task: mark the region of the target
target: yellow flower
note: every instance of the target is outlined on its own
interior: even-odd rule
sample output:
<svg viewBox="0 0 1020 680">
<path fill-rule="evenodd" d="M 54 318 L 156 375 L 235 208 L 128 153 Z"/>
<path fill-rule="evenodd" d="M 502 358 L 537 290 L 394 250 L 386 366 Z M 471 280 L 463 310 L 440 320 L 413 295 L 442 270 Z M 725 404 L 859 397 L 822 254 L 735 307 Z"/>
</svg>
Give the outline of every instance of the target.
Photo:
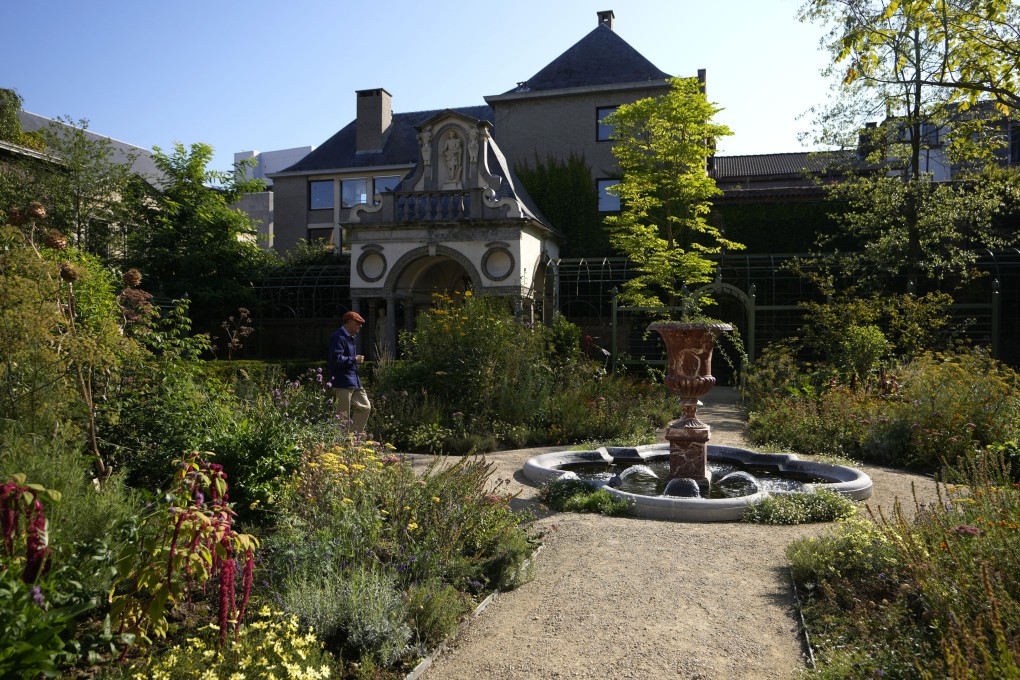
<svg viewBox="0 0 1020 680">
<path fill-rule="evenodd" d="M 417 529 L 419 525 L 414 522 L 412 522 L 407 525 L 407 530 L 409 531 L 413 531 Z"/>
<path fill-rule="evenodd" d="M 440 498 L 436 496 L 433 496 L 432 499 L 435 503 L 439 503 L 440 502 Z"/>
<path fill-rule="evenodd" d="M 346 497 L 342 499 L 343 504 L 344 503 L 351 503 L 355 502 L 351 499 Z"/>
</svg>

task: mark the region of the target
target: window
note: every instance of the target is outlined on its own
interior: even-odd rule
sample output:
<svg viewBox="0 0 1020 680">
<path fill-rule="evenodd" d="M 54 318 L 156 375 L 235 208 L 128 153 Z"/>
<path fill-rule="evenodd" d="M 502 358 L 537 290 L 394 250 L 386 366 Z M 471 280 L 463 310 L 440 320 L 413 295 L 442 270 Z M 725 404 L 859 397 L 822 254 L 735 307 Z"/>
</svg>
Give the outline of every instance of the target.
<svg viewBox="0 0 1020 680">
<path fill-rule="evenodd" d="M 399 185 L 401 179 L 399 175 L 393 175 L 391 176 L 379 176 L 374 178 L 374 191 L 373 195 L 395 190 Z"/>
<path fill-rule="evenodd" d="M 331 209 L 334 207 L 333 194 L 333 180 L 314 180 L 309 182 L 309 209 L 315 210 L 320 209 Z"/>
<path fill-rule="evenodd" d="M 357 178 L 355 179 L 345 179 L 341 181 L 341 207 L 348 208 L 355 205 L 368 203 L 368 180 L 365 178 Z"/>
<path fill-rule="evenodd" d="M 597 180 L 598 202 L 598 212 L 619 212 L 621 208 L 619 196 L 614 193 L 611 193 L 606 189 L 619 183 L 620 179 L 602 179 Z"/>
<path fill-rule="evenodd" d="M 597 141 L 612 141 L 613 137 L 614 127 L 603 122 L 608 115 L 616 112 L 618 108 L 616 105 L 611 107 L 600 107 L 596 109 L 597 115 Z"/>
</svg>

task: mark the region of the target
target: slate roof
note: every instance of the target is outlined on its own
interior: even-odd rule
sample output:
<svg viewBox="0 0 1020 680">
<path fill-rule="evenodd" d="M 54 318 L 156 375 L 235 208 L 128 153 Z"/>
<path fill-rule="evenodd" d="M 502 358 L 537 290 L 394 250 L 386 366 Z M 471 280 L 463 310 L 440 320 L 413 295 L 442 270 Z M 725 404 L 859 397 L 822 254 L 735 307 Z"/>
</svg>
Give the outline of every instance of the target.
<svg viewBox="0 0 1020 680">
<path fill-rule="evenodd" d="M 857 165 L 860 161 L 855 151 L 825 151 L 823 152 L 802 152 L 732 156 L 714 156 L 713 178 L 721 182 L 752 178 L 802 177 L 805 173 L 820 174 Z"/>
<path fill-rule="evenodd" d="M 394 113 L 382 151 L 373 153 L 356 154 L 356 137 L 357 119 L 353 120 L 347 125 L 296 163 L 275 174 L 321 172 L 351 168 L 416 164 L 419 150 L 415 126 L 446 109 L 435 110 L 407 113 Z M 479 120 L 494 122 L 494 112 L 488 104 L 450 109 Z"/>
<path fill-rule="evenodd" d="M 526 85 L 510 90 L 506 94 L 650 81 L 662 81 L 672 76 L 655 66 L 605 24 L 599 24 L 595 29 L 526 81 Z"/>
<path fill-rule="evenodd" d="M 163 178 L 163 174 L 155 165 L 150 151 L 85 129 L 84 133 L 87 138 L 93 141 L 110 140 L 112 154 L 110 160 L 116 163 L 126 163 L 129 157 L 133 155 L 132 171 L 151 182 L 157 182 Z M 54 125 L 62 127 L 73 127 L 59 121 L 26 111 L 19 111 L 19 117 L 23 132 L 31 132 Z"/>
</svg>

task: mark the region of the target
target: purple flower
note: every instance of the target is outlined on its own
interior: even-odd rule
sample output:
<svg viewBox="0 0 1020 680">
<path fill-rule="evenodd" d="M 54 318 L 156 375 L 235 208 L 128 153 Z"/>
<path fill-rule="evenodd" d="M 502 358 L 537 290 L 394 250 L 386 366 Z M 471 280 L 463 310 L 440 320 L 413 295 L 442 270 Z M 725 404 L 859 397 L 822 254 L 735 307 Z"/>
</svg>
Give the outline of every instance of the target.
<svg viewBox="0 0 1020 680">
<path fill-rule="evenodd" d="M 43 595 L 39 586 L 34 586 L 31 590 L 31 596 L 33 600 L 39 607 L 43 607 L 45 603 L 45 598 Z"/>
</svg>

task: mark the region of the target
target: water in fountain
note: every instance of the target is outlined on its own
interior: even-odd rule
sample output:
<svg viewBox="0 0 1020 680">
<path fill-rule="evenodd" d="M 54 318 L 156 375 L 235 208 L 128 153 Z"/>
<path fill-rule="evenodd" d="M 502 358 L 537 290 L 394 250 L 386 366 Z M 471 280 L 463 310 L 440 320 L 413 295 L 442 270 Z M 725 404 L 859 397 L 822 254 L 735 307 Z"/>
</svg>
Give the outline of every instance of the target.
<svg viewBox="0 0 1020 680">
<path fill-rule="evenodd" d="M 647 496 L 662 496 L 669 477 L 669 460 L 661 460 L 635 464 L 627 462 L 601 463 L 582 463 L 566 465 L 561 468 L 576 474 L 579 479 L 600 482 L 627 492 Z M 796 475 L 780 475 L 768 470 L 745 470 L 729 463 L 708 461 L 713 480 L 706 498 L 733 498 L 751 495 L 760 490 L 771 492 L 790 492 L 803 491 L 806 483 L 824 483 L 826 479 Z"/>
</svg>

